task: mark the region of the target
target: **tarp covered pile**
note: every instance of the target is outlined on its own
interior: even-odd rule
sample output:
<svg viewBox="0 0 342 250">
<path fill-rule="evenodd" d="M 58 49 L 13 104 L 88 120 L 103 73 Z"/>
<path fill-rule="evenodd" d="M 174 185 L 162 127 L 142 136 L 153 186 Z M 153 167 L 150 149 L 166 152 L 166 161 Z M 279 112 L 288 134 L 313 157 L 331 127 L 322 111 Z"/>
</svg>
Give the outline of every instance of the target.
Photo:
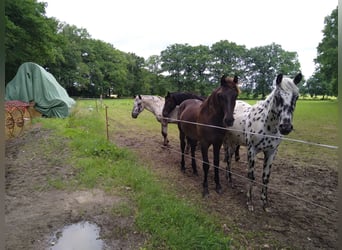
<svg viewBox="0 0 342 250">
<path fill-rule="evenodd" d="M 71 108 L 76 102 L 71 98 L 70 98 L 66 91 L 57 81 L 53 75 L 37 64 L 30 62 L 26 62 L 20 66 L 15 76 L 6 86 L 5 101 L 14 100 L 18 100 L 29 103 L 30 102 L 35 102 L 34 108 L 45 116 L 48 117 L 68 117 Z"/>
</svg>

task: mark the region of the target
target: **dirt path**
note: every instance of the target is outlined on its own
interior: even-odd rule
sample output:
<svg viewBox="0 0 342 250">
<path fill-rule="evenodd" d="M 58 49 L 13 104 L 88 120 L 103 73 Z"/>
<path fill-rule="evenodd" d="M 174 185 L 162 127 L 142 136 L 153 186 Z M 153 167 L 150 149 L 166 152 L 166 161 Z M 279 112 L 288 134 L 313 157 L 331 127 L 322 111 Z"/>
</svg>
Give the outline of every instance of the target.
<svg viewBox="0 0 342 250">
<path fill-rule="evenodd" d="M 154 133 L 142 131 L 135 133 L 125 130 L 125 126 L 114 121 L 111 127 L 120 128 L 120 132 L 111 134 L 111 140 L 120 146 L 129 148 L 137 153 L 142 161 L 149 163 L 158 176 L 176 189 L 179 196 L 190 200 L 207 211 L 216 215 L 220 218 L 223 230 L 233 238 L 233 244 L 237 246 L 241 244 L 246 249 L 274 249 L 278 248 L 305 249 L 337 249 L 337 213 L 322 207 L 337 210 L 337 166 L 330 168 L 323 166 L 301 166 L 286 159 L 278 159 L 274 162 L 270 185 L 269 195 L 272 211 L 268 213 L 264 212 L 259 201 L 260 187 L 254 188 L 255 212 L 251 213 L 245 207 L 245 193 L 246 179 L 233 176 L 237 188 L 233 189 L 227 187 L 223 171 L 220 176 L 223 187 L 223 195 L 216 194 L 214 190 L 213 169 L 210 169 L 209 185 L 210 197 L 206 199 L 201 198 L 202 168 L 198 160 L 199 177 L 193 176 L 187 159 L 187 170 L 185 174 L 181 173 L 179 164 L 180 160 L 178 140 L 172 139 L 168 148 L 162 147 L 162 141 L 158 130 Z M 52 137 L 49 131 L 37 127 L 32 129 L 19 138 L 6 141 L 6 187 L 5 206 L 7 231 L 6 236 L 6 249 L 48 249 L 51 245 L 51 235 L 65 225 L 83 221 L 95 222 L 101 229 L 101 236 L 105 241 L 107 249 L 138 249 L 146 239 L 134 230 L 134 216 L 113 215 L 111 211 L 124 203 L 133 206 L 130 201 L 117 193 L 107 194 L 100 190 L 57 190 L 51 183 L 58 184 L 58 180 L 69 179 L 75 175 L 73 167 L 68 164 L 68 151 L 63 140 Z M 245 149 L 241 148 L 241 162 L 233 164 L 234 171 L 241 176 L 246 176 Z M 260 180 L 260 157 L 257 164 L 257 179 Z M 313 201 L 321 206 L 314 205 L 306 202 L 301 199 Z"/>
<path fill-rule="evenodd" d="M 187 170 L 184 175 L 180 170 L 180 157 L 178 139 L 171 141 L 169 147 L 163 147 L 160 133 L 151 134 L 151 132 L 127 133 L 122 128 L 111 139 L 121 146 L 130 148 L 139 154 L 142 160 L 151 164 L 153 169 L 166 181 L 176 189 L 181 196 L 194 201 L 194 204 L 199 204 L 210 213 L 218 215 L 221 219 L 224 230 L 249 249 L 271 248 L 314 249 L 337 249 L 337 220 L 338 216 L 337 209 L 337 190 L 338 180 L 337 165 L 330 168 L 323 166 L 305 166 L 294 163 L 286 159 L 277 158 L 274 162 L 270 182 L 269 195 L 271 211 L 267 213 L 263 211 L 260 199 L 261 186 L 256 186 L 253 191 L 254 197 L 255 211 L 252 213 L 247 210 L 245 203 L 246 199 L 245 194 L 247 179 L 245 178 L 247 171 L 246 155 L 245 148 L 241 148 L 241 161 L 233 164 L 233 170 L 237 175 L 233 176 L 236 188 L 232 189 L 226 185 L 225 172 L 221 171 L 221 181 L 224 187 L 222 195 L 217 195 L 215 191 L 212 166 L 209 171 L 210 198 L 203 200 L 201 196 L 202 186 L 202 179 L 201 154 L 197 151 L 199 176 L 193 176 L 189 158 L 186 163 Z M 256 181 L 261 180 L 262 153 L 258 159 L 256 170 Z M 112 121 L 112 126 L 121 128 L 120 123 Z M 317 204 L 311 204 L 305 201 L 310 201 Z M 221 166 L 226 166 L 221 160 Z"/>
</svg>

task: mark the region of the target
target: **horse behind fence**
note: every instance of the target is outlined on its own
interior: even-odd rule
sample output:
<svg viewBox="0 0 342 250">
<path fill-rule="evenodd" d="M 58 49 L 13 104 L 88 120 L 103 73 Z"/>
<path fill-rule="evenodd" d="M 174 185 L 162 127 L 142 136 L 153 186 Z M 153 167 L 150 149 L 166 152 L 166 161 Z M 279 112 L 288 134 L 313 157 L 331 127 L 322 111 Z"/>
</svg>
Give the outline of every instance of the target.
<svg viewBox="0 0 342 250">
<path fill-rule="evenodd" d="M 185 139 L 187 140 L 191 147 L 192 165 L 195 175 L 197 172 L 195 157 L 195 150 L 197 141 L 200 141 L 203 164 L 204 177 L 203 186 L 203 196 L 207 196 L 209 194 L 208 183 L 208 172 L 209 168 L 208 149 L 213 144 L 215 181 L 216 185 L 216 190 L 219 194 L 222 189 L 219 179 L 219 155 L 225 133 L 225 130 L 216 127 L 221 127 L 221 128 L 232 125 L 234 120 L 233 115 L 235 104 L 239 91 L 237 85 L 238 81 L 237 77 L 231 78 L 224 75 L 221 79 L 221 86 L 214 90 L 210 96 L 206 100 L 202 101 L 195 99 L 190 99 L 183 101 L 179 107 L 178 117 L 179 123 L 178 122 L 181 149 L 182 153 L 181 158 L 181 169 L 185 171 L 184 160 Z"/>
<path fill-rule="evenodd" d="M 247 145 L 248 171 L 248 177 L 250 180 L 247 191 L 247 205 L 249 210 L 253 212 L 252 195 L 252 189 L 255 178 L 254 176 L 255 156 L 260 152 L 264 152 L 264 162 L 262 180 L 263 185 L 262 188 L 261 199 L 263 203 L 263 208 L 267 210 L 268 201 L 267 192 L 267 187 L 271 172 L 271 166 L 277 151 L 278 147 L 281 142 L 282 135 L 287 135 L 292 131 L 293 127 L 292 122 L 293 118 L 293 114 L 299 94 L 299 90 L 296 85 L 302 80 L 302 74 L 298 73 L 293 80 L 280 74 L 275 78 L 275 88 L 269 96 L 264 100 L 252 106 L 246 105 L 243 111 L 236 114 L 234 124 L 226 133 L 227 167 L 228 178 L 231 182 L 231 157 L 237 145 Z"/>
<path fill-rule="evenodd" d="M 154 114 L 157 120 L 157 121 L 161 123 L 161 133 L 163 137 L 163 146 L 167 146 L 169 142 L 168 137 L 168 123 L 177 123 L 176 119 L 177 119 L 178 108 L 174 109 L 170 114 L 170 118 L 172 118 L 175 120 L 169 119 L 163 119 L 162 112 L 162 110 L 164 106 L 165 100 L 163 97 L 150 95 L 137 95 L 134 99 L 133 109 L 131 114 L 133 118 L 137 118 L 140 113 L 146 108 L 149 111 Z"/>
</svg>

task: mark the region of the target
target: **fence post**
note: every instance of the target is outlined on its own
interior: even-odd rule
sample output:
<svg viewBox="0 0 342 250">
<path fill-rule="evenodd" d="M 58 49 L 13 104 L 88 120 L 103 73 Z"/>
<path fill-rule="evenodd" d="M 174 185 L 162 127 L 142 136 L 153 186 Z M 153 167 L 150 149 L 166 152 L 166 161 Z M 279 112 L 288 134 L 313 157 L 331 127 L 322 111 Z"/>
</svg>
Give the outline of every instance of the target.
<svg viewBox="0 0 342 250">
<path fill-rule="evenodd" d="M 106 104 L 105 109 L 106 123 L 106 129 L 107 141 L 109 141 L 109 135 L 108 126 L 109 128 L 108 119 L 108 115 L 107 111 L 108 107 Z"/>
</svg>

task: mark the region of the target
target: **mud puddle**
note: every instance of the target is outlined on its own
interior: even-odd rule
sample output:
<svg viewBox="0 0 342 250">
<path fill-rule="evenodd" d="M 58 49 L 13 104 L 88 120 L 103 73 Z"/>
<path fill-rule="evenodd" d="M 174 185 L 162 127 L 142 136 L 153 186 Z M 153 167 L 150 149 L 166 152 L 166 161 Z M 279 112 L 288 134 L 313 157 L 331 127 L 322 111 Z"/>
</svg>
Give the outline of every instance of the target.
<svg viewBox="0 0 342 250">
<path fill-rule="evenodd" d="M 49 250 L 64 250 L 68 249 L 79 250 L 102 250 L 104 247 L 104 243 L 102 239 L 100 239 L 100 228 L 95 224 L 87 221 L 83 221 L 78 223 L 69 225 L 56 232 L 53 236 L 50 242 Z"/>
</svg>

